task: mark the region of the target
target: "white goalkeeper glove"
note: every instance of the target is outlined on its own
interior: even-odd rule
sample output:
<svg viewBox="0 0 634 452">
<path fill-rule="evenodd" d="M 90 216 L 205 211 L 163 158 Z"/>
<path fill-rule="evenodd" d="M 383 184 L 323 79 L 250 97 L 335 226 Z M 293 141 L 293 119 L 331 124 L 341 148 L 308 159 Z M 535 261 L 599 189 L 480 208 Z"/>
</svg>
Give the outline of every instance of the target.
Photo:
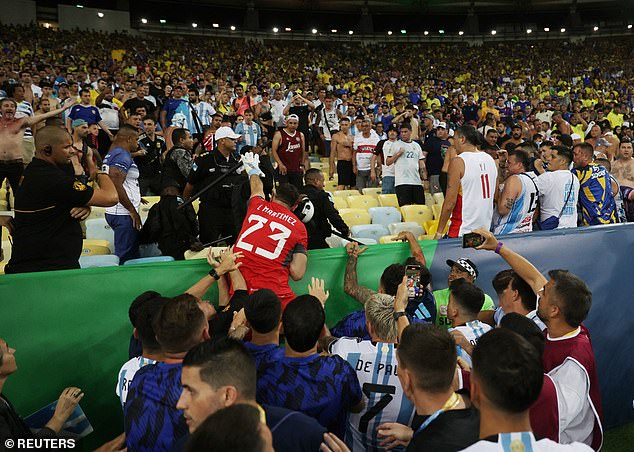
<svg viewBox="0 0 634 452">
<path fill-rule="evenodd" d="M 256 175 L 262 177 L 266 177 L 259 167 L 259 155 L 251 152 L 247 152 L 242 156 L 241 161 L 245 170 L 249 176 Z"/>
</svg>

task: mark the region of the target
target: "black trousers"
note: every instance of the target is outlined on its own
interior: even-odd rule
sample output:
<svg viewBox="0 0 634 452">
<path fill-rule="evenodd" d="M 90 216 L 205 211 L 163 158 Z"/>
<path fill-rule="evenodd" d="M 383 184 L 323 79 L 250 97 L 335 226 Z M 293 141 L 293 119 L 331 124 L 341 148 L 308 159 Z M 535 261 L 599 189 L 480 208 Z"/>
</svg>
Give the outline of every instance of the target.
<svg viewBox="0 0 634 452">
<path fill-rule="evenodd" d="M 287 171 L 287 175 L 281 175 L 278 170 L 277 174 L 277 178 L 280 185 L 285 183 L 289 183 L 295 186 L 299 191 L 303 186 L 303 172 L 293 172 Z"/>
<path fill-rule="evenodd" d="M 400 206 L 415 204 L 425 204 L 424 188 L 420 185 L 400 185 L 395 187 L 395 193 L 396 193 L 399 205 Z"/>
<path fill-rule="evenodd" d="M 1 187 L 6 177 L 8 180 L 14 195 L 18 187 L 19 182 L 24 170 L 24 164 L 20 161 L 10 163 L 6 163 L 0 162 L 0 185 Z"/>
<path fill-rule="evenodd" d="M 228 246 L 235 243 L 237 237 L 236 228 L 233 222 L 233 216 L 230 208 L 220 208 L 201 202 L 199 206 L 198 215 L 200 233 L 199 234 L 200 240 L 204 245 L 223 237 L 231 236 L 231 238 L 226 240 Z"/>
</svg>

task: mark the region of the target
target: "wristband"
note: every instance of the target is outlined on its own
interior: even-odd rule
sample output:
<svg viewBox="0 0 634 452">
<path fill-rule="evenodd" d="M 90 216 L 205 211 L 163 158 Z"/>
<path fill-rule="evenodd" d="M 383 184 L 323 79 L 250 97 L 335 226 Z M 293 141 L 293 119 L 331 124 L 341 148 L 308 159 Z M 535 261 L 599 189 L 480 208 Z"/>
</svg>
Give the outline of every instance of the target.
<svg viewBox="0 0 634 452">
<path fill-rule="evenodd" d="M 505 245 L 504 244 L 503 242 L 498 242 L 498 243 L 495 249 L 495 253 L 499 255 L 500 253 L 501 248 Z"/>
<path fill-rule="evenodd" d="M 213 278 L 216 280 L 218 280 L 220 279 L 220 275 L 216 272 L 216 269 L 211 269 L 208 274 Z"/>
<path fill-rule="evenodd" d="M 393 313 L 393 317 L 395 321 L 398 321 L 399 318 L 407 315 L 405 311 L 398 311 Z"/>
</svg>

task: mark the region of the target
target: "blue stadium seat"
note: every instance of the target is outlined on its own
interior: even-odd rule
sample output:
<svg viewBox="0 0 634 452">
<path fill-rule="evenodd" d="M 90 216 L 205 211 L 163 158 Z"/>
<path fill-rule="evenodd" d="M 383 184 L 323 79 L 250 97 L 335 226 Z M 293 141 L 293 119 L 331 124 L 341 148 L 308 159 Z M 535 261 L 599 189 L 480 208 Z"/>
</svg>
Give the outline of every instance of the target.
<svg viewBox="0 0 634 452">
<path fill-rule="evenodd" d="M 389 231 L 386 225 L 379 224 L 368 224 L 366 225 L 356 225 L 351 227 L 352 237 L 357 238 L 369 238 L 374 240 L 378 243 L 381 236 L 389 235 Z"/>
<path fill-rule="evenodd" d="M 372 220 L 372 224 L 380 224 L 386 226 L 393 223 L 397 223 L 401 221 L 401 214 L 397 208 L 393 207 L 373 207 L 368 209 L 368 213 L 370 214 Z"/>
<path fill-rule="evenodd" d="M 170 256 L 156 256 L 154 257 L 148 257 L 133 259 L 127 261 L 122 265 L 131 265 L 142 264 L 162 262 L 170 262 L 176 260 Z"/>
<path fill-rule="evenodd" d="M 104 267 L 119 266 L 119 257 L 115 255 L 111 254 L 106 255 L 93 255 L 81 256 L 79 259 L 79 263 L 81 268 L 89 268 Z"/>
</svg>

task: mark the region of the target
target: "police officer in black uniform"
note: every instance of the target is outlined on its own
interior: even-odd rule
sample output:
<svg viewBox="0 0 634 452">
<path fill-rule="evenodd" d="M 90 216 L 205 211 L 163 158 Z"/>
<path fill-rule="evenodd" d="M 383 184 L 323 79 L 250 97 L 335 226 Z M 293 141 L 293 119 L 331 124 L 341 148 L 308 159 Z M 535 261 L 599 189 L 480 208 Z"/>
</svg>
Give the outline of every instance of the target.
<svg viewBox="0 0 634 452">
<path fill-rule="evenodd" d="M 234 189 L 245 177 L 234 170 L 225 179 L 201 196 L 198 214 L 200 229 L 200 239 L 203 244 L 211 242 L 223 237 L 232 236 L 227 240 L 228 244 L 234 244 L 236 237 L 236 227 L 232 210 L 232 197 Z M 195 160 L 188 178 L 184 193 L 185 198 L 205 187 L 221 176 L 227 173 L 241 161 L 235 155 L 236 141 L 240 136 L 227 126 L 218 128 L 215 134 L 216 149 L 199 154 Z"/>
<path fill-rule="evenodd" d="M 14 230 L 13 235 L 12 257 L 5 268 L 5 274 L 79 268 L 79 259 L 82 249 L 82 232 L 80 221 L 86 219 L 90 212 L 89 206 L 111 207 L 118 202 L 116 188 L 107 173 L 100 171 L 96 173 L 97 189 L 87 185 L 83 169 L 77 159 L 71 136 L 66 130 L 55 126 L 46 126 L 38 131 L 35 137 L 36 152 L 35 157 L 25 170 L 15 195 L 15 218 L 12 225 Z"/>
<path fill-rule="evenodd" d="M 160 159 L 166 148 L 166 143 L 163 137 L 156 135 L 156 124 L 154 119 L 150 117 L 146 117 L 143 121 L 144 133 L 139 136 L 138 142 L 140 150 L 134 160 L 138 167 L 139 171 L 139 183 L 141 195 L 146 196 L 151 194 L 158 195 L 161 193 L 161 163 Z"/>
<path fill-rule="evenodd" d="M 300 193 L 305 194 L 313 204 L 314 210 L 312 220 L 307 223 L 306 226 L 308 237 L 308 249 L 321 249 L 329 247 L 325 239 L 331 235 L 331 225 L 345 236 L 349 236 L 349 229 L 332 202 L 328 193 L 323 190 L 325 181 L 324 174 L 315 167 L 306 171 L 304 178 L 305 184 Z"/>
</svg>

